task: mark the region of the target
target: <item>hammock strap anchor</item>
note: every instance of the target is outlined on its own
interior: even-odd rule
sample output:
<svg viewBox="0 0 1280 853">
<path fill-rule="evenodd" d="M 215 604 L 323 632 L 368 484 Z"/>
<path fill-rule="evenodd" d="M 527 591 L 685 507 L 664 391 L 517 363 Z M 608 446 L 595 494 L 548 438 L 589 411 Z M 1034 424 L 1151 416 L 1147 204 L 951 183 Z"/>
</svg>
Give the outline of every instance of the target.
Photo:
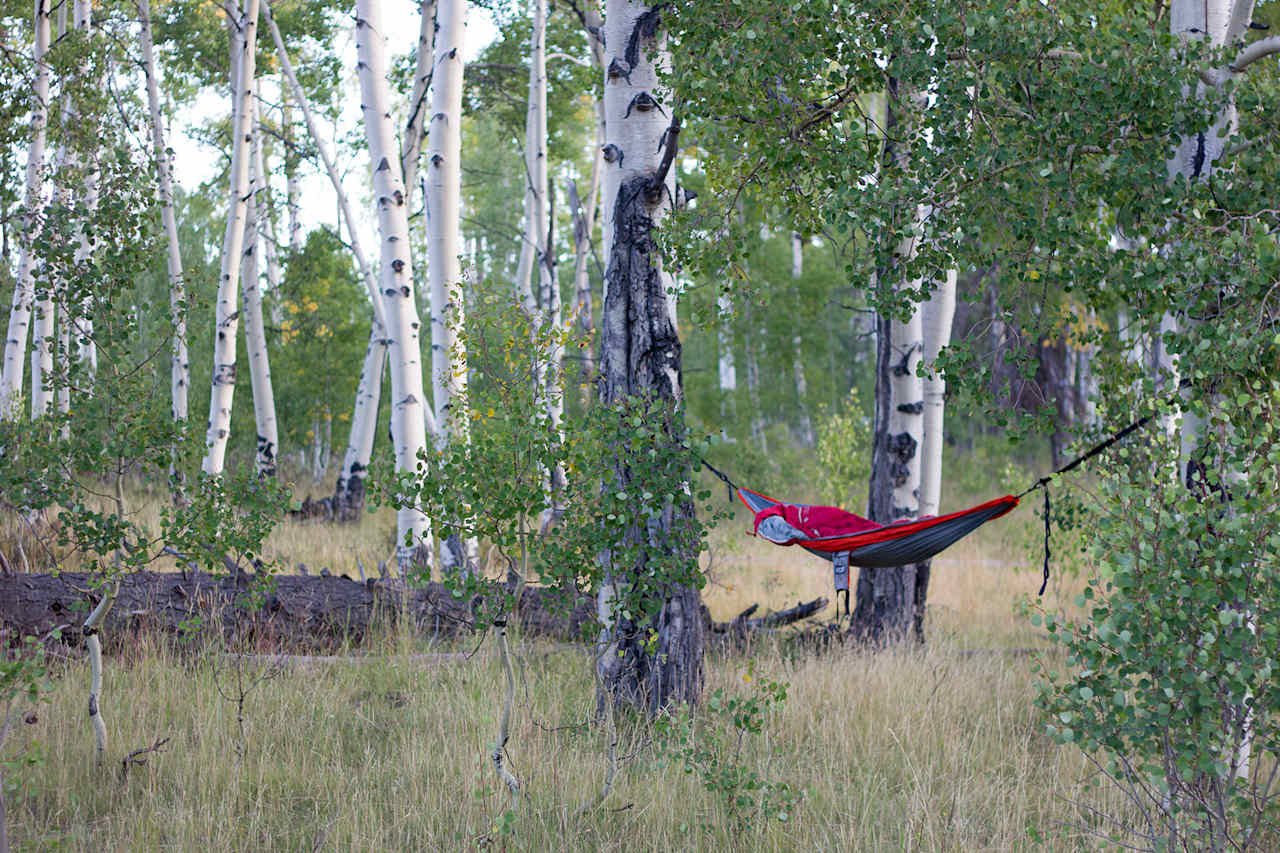
<svg viewBox="0 0 1280 853">
<path fill-rule="evenodd" d="M 1020 499 L 1038 488 L 1044 491 L 1044 506 L 1043 510 L 1044 528 L 1044 560 L 1042 585 L 1038 593 L 1038 597 L 1044 594 L 1049 578 L 1051 519 L 1051 506 L 1049 486 L 1054 477 L 1072 470 L 1093 457 L 1103 452 L 1132 433 L 1143 427 L 1153 419 L 1154 415 L 1148 415 L 1123 428 L 1051 473 L 1041 478 L 1017 496 Z"/>
<path fill-rule="evenodd" d="M 734 498 L 734 494 L 738 489 L 735 483 L 724 473 L 715 468 L 703 458 L 698 457 L 701 464 L 726 485 L 728 490 L 727 500 L 732 503 Z"/>
</svg>

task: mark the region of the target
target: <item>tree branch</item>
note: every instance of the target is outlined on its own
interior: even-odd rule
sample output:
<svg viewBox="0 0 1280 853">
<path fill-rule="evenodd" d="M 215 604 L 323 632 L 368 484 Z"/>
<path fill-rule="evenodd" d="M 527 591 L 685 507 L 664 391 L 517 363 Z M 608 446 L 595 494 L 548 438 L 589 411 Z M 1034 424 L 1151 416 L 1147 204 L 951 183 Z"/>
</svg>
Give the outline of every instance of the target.
<svg viewBox="0 0 1280 853">
<path fill-rule="evenodd" d="M 1242 73 L 1251 64 L 1266 57 L 1280 52 L 1280 36 L 1270 36 L 1246 45 L 1236 57 L 1234 61 L 1224 68 L 1206 69 L 1200 72 L 1200 79 L 1209 86 L 1220 87 L 1229 80 Z"/>
<path fill-rule="evenodd" d="M 678 138 L 681 128 L 681 119 L 679 113 L 673 110 L 673 117 L 670 125 L 664 135 L 664 142 L 665 148 L 663 158 L 649 183 L 648 192 L 650 196 L 655 196 L 661 193 L 668 173 L 673 163 L 678 146 Z"/>
</svg>

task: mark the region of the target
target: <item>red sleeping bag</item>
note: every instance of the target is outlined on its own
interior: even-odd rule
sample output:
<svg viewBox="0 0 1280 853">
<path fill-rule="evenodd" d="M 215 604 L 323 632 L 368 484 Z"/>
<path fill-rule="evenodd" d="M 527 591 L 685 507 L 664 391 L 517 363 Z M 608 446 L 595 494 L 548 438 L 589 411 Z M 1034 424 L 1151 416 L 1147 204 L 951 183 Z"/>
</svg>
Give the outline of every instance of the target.
<svg viewBox="0 0 1280 853">
<path fill-rule="evenodd" d="M 813 538 L 847 535 L 875 529 L 881 526 L 867 519 L 836 507 L 815 505 L 797 505 L 784 503 L 775 505 L 757 513 L 755 520 L 755 531 L 758 535 L 760 523 L 765 519 L 772 516 L 780 516 L 789 524 Z"/>
</svg>

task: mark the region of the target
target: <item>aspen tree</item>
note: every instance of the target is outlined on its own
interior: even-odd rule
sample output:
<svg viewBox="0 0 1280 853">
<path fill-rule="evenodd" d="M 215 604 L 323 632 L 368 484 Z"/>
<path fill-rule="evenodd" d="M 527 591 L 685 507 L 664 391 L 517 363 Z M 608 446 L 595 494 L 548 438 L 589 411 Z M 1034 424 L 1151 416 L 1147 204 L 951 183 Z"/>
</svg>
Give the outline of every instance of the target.
<svg viewBox="0 0 1280 853">
<path fill-rule="evenodd" d="M 34 243 L 42 210 L 42 171 L 45 152 L 49 97 L 49 67 L 47 59 L 51 35 L 50 0 L 36 0 L 34 16 L 34 39 L 33 54 L 35 73 L 31 95 L 31 129 L 26 169 L 18 270 L 16 277 L 4 348 L 3 373 L 0 377 L 0 417 L 13 419 L 19 416 L 28 336 L 35 293 L 33 267 L 36 259 Z"/>
<path fill-rule="evenodd" d="M 202 470 L 208 474 L 222 474 L 231 424 L 231 412 L 236 379 L 236 338 L 239 322 L 238 288 L 248 203 L 252 189 L 250 174 L 257 23 L 259 0 L 247 0 L 247 5 L 236 19 L 228 9 L 229 22 L 234 30 L 232 54 L 233 107 L 229 203 L 222 252 L 219 286 L 215 306 L 214 352 L 206 449 Z"/>
<path fill-rule="evenodd" d="M 439 442 L 469 442 L 469 429 L 466 410 L 454 410 L 454 397 L 465 400 L 468 379 L 466 351 L 459 333 L 466 326 L 460 260 L 461 128 L 464 63 L 463 53 L 467 8 L 465 0 L 440 0 L 438 5 L 430 120 L 428 126 L 426 180 L 431 321 L 432 385 Z M 452 540 L 442 543 L 442 568 L 465 570 L 472 557 L 473 544 Z"/>
<path fill-rule="evenodd" d="M 380 4 L 374 0 L 356 0 L 357 55 L 365 133 L 369 149 L 381 247 L 380 281 L 387 326 L 392 386 L 392 427 L 397 471 L 407 473 L 416 470 L 419 454 L 427 450 L 428 408 L 424 394 L 419 338 L 420 328 L 416 305 L 408 236 L 408 213 L 401 171 L 393 167 L 394 137 L 390 114 L 385 39 Z M 413 506 L 413 495 L 408 495 L 397 515 L 397 555 L 402 577 L 407 573 L 419 548 L 429 549 L 429 523 L 424 514 Z"/>
</svg>

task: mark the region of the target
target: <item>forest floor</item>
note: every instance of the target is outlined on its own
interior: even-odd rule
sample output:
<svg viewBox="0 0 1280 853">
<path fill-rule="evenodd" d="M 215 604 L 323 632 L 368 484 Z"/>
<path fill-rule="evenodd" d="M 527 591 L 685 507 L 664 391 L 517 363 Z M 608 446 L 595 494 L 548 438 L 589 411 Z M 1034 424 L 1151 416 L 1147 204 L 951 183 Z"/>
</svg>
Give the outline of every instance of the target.
<svg viewBox="0 0 1280 853">
<path fill-rule="evenodd" d="M 724 703 L 706 702 L 695 713 L 696 736 L 686 738 L 619 715 L 617 779 L 600 806 L 578 813 L 601 789 L 609 768 L 610 727 L 595 718 L 590 652 L 562 644 L 516 641 L 519 665 L 516 704 L 507 755 L 524 791 L 515 812 L 490 760 L 504 684 L 491 635 L 473 655 L 422 656 L 424 652 L 470 652 L 474 646 L 427 647 L 421 637 L 380 637 L 362 665 L 268 668 L 207 649 L 134 648 L 108 657 L 102 708 L 111 732 L 107 765 L 95 767 L 92 735 L 83 711 L 88 685 L 88 665 L 76 660 L 59 667 L 37 721 L 16 727 L 4 755 L 10 839 L 16 850 L 632 850 L 1094 850 L 1089 807 L 1120 815 L 1124 808 L 1114 795 L 1093 788 L 1094 773 L 1079 752 L 1050 742 L 1034 704 L 1036 659 L 1053 665 L 1059 653 L 1025 654 L 1048 644 L 1025 616 L 1039 584 L 1038 518 L 1026 507 L 950 550 L 933 565 L 927 647 L 872 653 L 837 648 L 820 654 L 774 637 L 743 653 L 715 653 L 708 658 L 707 697 L 756 698 L 771 680 L 789 684 L 785 701 L 763 714 L 761 732 L 739 734 Z M 798 549 L 781 549 L 743 535 L 748 519 L 740 515 L 715 530 L 706 562 L 711 582 L 704 593 L 716 619 L 727 619 L 752 602 L 776 609 L 831 592 L 828 565 Z M 352 529 L 289 522 L 275 536 L 272 547 L 315 570 L 352 571 L 354 547 L 375 565 L 391 522 L 378 513 Z M 760 818 L 751 779 L 787 787 L 797 799 L 782 820 Z M 1040 606 L 1069 611 L 1079 579 L 1058 576 Z M 163 738 L 166 745 L 123 773 L 120 759 Z M 687 774 L 680 746 L 697 747 L 700 767 Z M 10 760 L 25 751 L 33 760 L 20 764 Z"/>
</svg>

